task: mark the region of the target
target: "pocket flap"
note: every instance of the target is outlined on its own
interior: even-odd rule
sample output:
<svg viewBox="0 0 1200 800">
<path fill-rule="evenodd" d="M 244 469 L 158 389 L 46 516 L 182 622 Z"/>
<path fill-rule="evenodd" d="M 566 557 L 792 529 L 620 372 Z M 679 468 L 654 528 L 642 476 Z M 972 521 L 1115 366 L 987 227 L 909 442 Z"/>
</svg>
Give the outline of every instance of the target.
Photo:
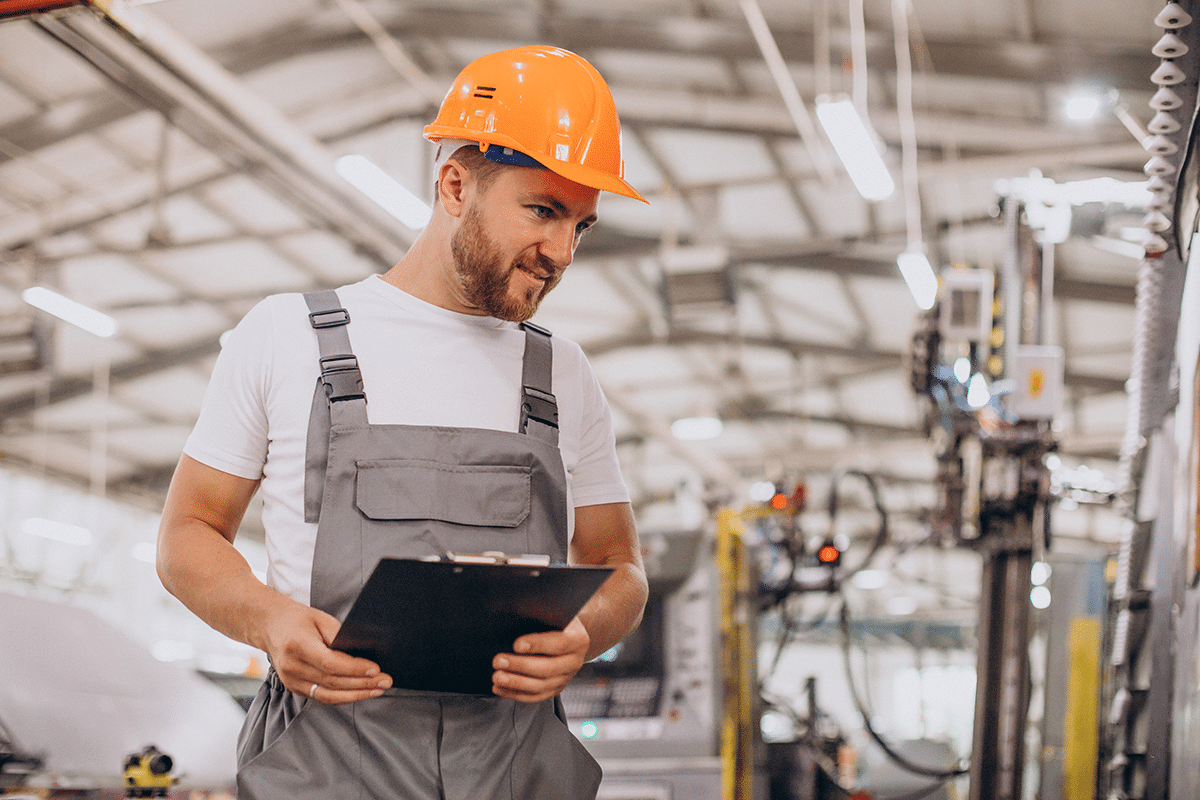
<svg viewBox="0 0 1200 800">
<path fill-rule="evenodd" d="M 530 467 L 515 465 L 450 465 L 437 462 L 408 459 L 357 462 L 356 505 L 366 517 L 376 520 L 414 520 L 433 519 L 457 524 L 487 527 L 515 528 L 527 518 L 530 508 Z"/>
</svg>

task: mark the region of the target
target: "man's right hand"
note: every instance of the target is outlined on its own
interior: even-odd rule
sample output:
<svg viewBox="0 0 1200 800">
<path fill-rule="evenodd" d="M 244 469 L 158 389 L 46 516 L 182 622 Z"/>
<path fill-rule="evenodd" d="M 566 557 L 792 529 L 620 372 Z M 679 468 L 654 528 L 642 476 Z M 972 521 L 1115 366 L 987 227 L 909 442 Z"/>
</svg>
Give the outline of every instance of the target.
<svg viewBox="0 0 1200 800">
<path fill-rule="evenodd" d="M 281 597 L 283 602 L 269 612 L 264 622 L 264 647 L 285 687 L 297 694 L 330 704 L 347 703 L 380 696 L 392 683 L 390 676 L 382 673 L 378 665 L 367 659 L 352 656 L 329 647 L 340 627 L 339 621 L 327 613 Z"/>
<path fill-rule="evenodd" d="M 392 683 L 374 662 L 332 650 L 329 646 L 341 625 L 335 617 L 286 597 L 261 583 L 232 542 L 258 481 L 235 476 L 207 466 L 185 455 L 181 458 L 168 493 L 160 527 L 157 566 L 165 587 L 203 620 L 225 635 L 267 652 L 285 687 L 298 694 L 327 703 L 346 703 L 378 696 Z"/>
</svg>

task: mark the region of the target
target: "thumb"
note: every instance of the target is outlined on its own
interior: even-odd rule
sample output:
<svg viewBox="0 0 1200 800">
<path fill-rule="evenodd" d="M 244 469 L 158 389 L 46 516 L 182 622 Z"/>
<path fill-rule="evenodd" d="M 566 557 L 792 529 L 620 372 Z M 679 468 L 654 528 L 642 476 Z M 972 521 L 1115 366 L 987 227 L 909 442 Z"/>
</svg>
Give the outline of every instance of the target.
<svg viewBox="0 0 1200 800">
<path fill-rule="evenodd" d="M 331 645 L 340 629 L 341 625 L 340 621 L 331 615 L 318 609 L 313 609 L 314 613 L 313 618 L 313 622 L 326 645 Z"/>
</svg>

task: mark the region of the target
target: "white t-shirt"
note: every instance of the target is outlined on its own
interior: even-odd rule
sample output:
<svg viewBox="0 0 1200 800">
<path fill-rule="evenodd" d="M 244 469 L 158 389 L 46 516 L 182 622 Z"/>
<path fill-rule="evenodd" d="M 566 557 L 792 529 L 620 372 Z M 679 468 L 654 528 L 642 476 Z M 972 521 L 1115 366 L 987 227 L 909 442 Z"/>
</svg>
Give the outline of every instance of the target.
<svg viewBox="0 0 1200 800">
<path fill-rule="evenodd" d="M 197 423 L 183 450 L 188 456 L 208 466 L 243 478 L 260 479 L 268 561 L 267 583 L 290 598 L 308 603 L 317 525 L 303 521 L 303 489 L 307 429 L 318 368 L 318 347 L 302 294 L 282 294 L 266 298 L 251 310 L 228 338 L 217 361 Z M 516 325 L 492 318 L 460 314 L 425 303 L 375 276 L 339 289 L 338 296 L 350 315 L 349 336 L 362 373 L 369 423 L 404 424 L 518 430 L 525 333 Z M 568 534 L 573 533 L 574 507 L 630 500 L 620 475 L 609 409 L 589 364 L 576 344 L 555 335 L 553 342 L 553 390 L 558 402 L 561 453 L 568 479 Z"/>
</svg>

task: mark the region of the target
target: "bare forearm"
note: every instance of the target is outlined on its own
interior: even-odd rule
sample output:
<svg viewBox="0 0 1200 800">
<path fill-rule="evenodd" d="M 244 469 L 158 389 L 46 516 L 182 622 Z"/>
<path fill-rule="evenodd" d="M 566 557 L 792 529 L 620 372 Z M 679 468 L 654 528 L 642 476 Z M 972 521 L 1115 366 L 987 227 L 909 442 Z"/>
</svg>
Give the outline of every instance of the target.
<svg viewBox="0 0 1200 800">
<path fill-rule="evenodd" d="M 351 702 L 381 695 L 391 684 L 390 677 L 381 674 L 377 664 L 329 649 L 339 627 L 337 618 L 284 596 L 264 585 L 232 543 L 248 503 L 257 487 L 257 482 L 218 471 L 185 456 L 181 459 L 168 494 L 160 526 L 157 567 L 164 586 L 205 622 L 223 634 L 266 652 L 287 689 L 325 703 Z"/>
<path fill-rule="evenodd" d="M 578 615 L 589 635 L 590 641 L 586 659 L 595 658 L 620 642 L 640 624 L 648 593 L 648 589 L 645 574 L 640 564 L 623 563 L 617 566 L 615 572 Z"/>
<path fill-rule="evenodd" d="M 575 534 L 571 543 L 571 555 L 573 563 L 612 567 L 614 572 L 578 615 L 590 638 L 586 659 L 594 658 L 623 640 L 640 622 L 648 594 L 648 588 L 631 507 L 627 502 L 577 507 Z"/>
<path fill-rule="evenodd" d="M 223 635 L 265 650 L 257 625 L 273 604 L 291 602 L 259 581 L 239 551 L 219 534 L 198 520 L 175 522 L 169 530 L 165 523 L 159 540 L 158 571 L 165 588 L 201 619 Z"/>
<path fill-rule="evenodd" d="M 158 573 L 166 589 L 210 626 L 233 639 L 265 649 L 259 628 L 267 612 L 291 602 L 260 582 L 233 542 L 249 501 L 257 489 L 258 482 L 223 473 L 183 455 L 177 468 L 165 503 L 159 531 L 157 562 Z"/>
</svg>

